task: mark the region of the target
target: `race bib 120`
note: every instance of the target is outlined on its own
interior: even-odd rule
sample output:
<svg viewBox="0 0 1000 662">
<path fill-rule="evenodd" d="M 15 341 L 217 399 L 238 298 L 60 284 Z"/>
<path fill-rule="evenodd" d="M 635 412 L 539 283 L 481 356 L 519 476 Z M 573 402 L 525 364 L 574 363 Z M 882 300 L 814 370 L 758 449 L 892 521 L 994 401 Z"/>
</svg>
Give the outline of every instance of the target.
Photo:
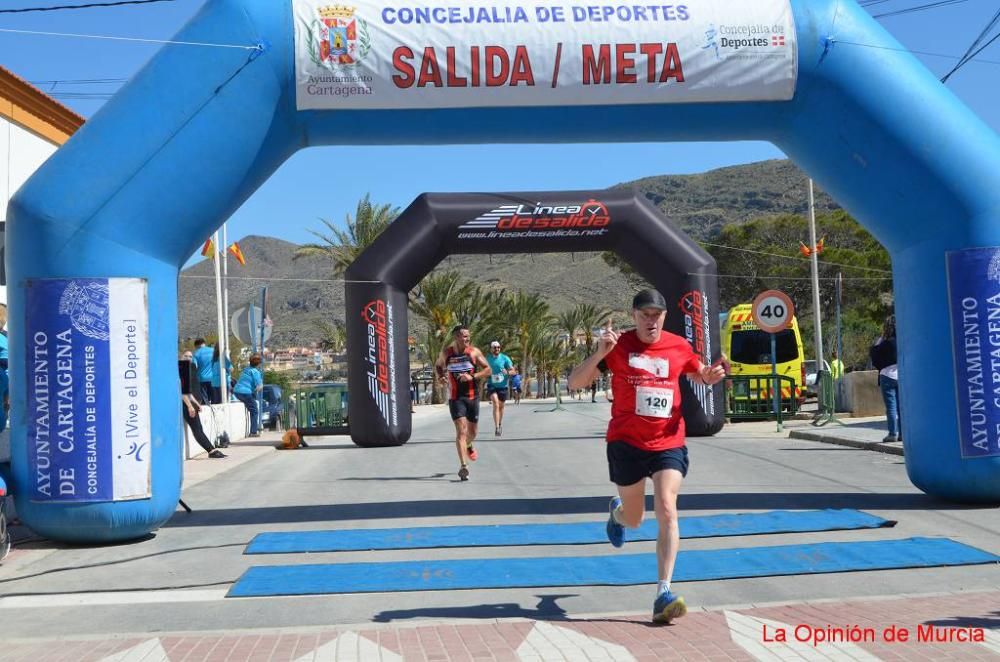
<svg viewBox="0 0 1000 662">
<path fill-rule="evenodd" d="M 636 405 L 635 412 L 637 415 L 661 418 L 670 418 L 672 414 L 673 404 L 673 390 L 668 388 L 642 387 L 636 388 Z"/>
</svg>

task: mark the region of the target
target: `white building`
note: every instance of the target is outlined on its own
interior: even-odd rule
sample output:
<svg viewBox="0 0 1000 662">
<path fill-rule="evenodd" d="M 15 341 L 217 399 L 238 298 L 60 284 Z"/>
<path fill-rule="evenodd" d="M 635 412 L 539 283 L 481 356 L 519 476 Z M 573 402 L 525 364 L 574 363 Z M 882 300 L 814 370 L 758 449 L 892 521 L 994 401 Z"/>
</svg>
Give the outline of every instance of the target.
<svg viewBox="0 0 1000 662">
<path fill-rule="evenodd" d="M 6 219 L 8 202 L 24 182 L 84 123 L 85 119 L 6 69 L 0 66 L 0 245 Z M 0 302 L 6 303 L 5 288 L 0 288 L 2 298 Z M 5 285 L 5 274 L 0 274 L 0 285 Z M 4 270 L 0 261 L 0 271 Z"/>
<path fill-rule="evenodd" d="M 84 123 L 85 119 L 9 71 L 0 66 L 0 253 L 2 249 L 8 202 L 27 179 Z M 3 255 L 0 255 L 0 303 L 6 304 L 6 278 Z M 6 429 L 0 436 L 0 461 L 9 460 L 9 434 Z M 4 325 L 7 317 L 3 314 Z"/>
</svg>

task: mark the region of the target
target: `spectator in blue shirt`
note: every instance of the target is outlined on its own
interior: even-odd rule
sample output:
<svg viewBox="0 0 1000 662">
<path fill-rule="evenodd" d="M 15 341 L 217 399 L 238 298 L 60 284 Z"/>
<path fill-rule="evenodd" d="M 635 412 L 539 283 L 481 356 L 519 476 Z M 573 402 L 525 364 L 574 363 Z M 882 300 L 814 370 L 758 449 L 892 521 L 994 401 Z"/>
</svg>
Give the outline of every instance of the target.
<svg viewBox="0 0 1000 662">
<path fill-rule="evenodd" d="M 239 379 L 234 388 L 234 394 L 245 406 L 250 416 L 251 422 L 250 437 L 259 437 L 258 406 L 256 395 L 263 389 L 263 376 L 258 367 L 261 362 L 260 354 L 253 354 L 250 358 L 250 365 L 242 371 Z"/>
<path fill-rule="evenodd" d="M 0 334 L 0 432 L 5 431 L 8 421 L 9 395 L 8 389 L 9 385 L 8 364 L 8 340 L 6 328 Z"/>
<path fill-rule="evenodd" d="M 212 404 L 222 404 L 222 394 L 220 372 L 220 346 L 217 345 L 214 349 L 213 354 L 211 370 Z M 231 362 L 227 356 L 225 362 L 226 381 L 227 385 L 231 385 L 230 377 L 232 366 Z"/>
<path fill-rule="evenodd" d="M 206 344 L 204 338 L 197 338 L 195 341 L 195 350 L 193 356 L 193 360 L 198 372 L 200 388 L 201 403 L 208 404 L 212 402 L 212 364 L 214 351 L 213 347 Z"/>
</svg>

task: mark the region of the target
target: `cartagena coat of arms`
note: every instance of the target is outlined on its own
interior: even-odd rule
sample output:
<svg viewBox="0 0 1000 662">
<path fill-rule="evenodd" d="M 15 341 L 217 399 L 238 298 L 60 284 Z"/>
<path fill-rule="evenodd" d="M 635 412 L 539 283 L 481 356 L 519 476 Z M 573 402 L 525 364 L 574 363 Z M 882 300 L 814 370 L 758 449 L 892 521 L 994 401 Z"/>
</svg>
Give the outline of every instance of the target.
<svg viewBox="0 0 1000 662">
<path fill-rule="evenodd" d="M 359 16 L 355 16 L 356 7 L 338 5 L 320 6 L 311 24 L 306 26 L 307 44 L 311 59 L 315 65 L 331 68 L 349 67 L 360 63 L 368 54 L 371 48 L 371 42 L 366 21 Z"/>
<path fill-rule="evenodd" d="M 109 327 L 109 290 L 107 284 L 102 283 L 73 280 L 68 283 L 60 299 L 59 306 L 59 313 L 70 317 L 73 326 L 77 331 L 85 336 L 99 340 L 108 340 L 110 336 Z"/>
</svg>

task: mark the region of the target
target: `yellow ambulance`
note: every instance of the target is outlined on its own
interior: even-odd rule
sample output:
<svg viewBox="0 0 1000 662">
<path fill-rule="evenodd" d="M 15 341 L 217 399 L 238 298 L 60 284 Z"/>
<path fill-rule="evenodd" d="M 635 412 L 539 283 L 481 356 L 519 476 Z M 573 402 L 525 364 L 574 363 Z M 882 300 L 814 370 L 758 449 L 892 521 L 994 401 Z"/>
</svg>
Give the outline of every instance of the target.
<svg viewBox="0 0 1000 662">
<path fill-rule="evenodd" d="M 752 319 L 752 304 L 746 303 L 737 305 L 730 309 L 721 326 L 721 336 L 723 351 L 730 359 L 732 376 L 764 376 L 772 374 L 771 335 L 759 329 Z M 776 374 L 794 379 L 794 386 L 783 380 L 781 388 L 781 399 L 787 403 L 794 397 L 800 406 L 803 400 L 806 375 L 803 348 L 797 320 L 794 316 L 789 328 L 776 334 Z M 764 380 L 749 382 L 742 380 L 733 380 L 733 397 L 738 400 L 769 400 L 770 396 Z"/>
</svg>

